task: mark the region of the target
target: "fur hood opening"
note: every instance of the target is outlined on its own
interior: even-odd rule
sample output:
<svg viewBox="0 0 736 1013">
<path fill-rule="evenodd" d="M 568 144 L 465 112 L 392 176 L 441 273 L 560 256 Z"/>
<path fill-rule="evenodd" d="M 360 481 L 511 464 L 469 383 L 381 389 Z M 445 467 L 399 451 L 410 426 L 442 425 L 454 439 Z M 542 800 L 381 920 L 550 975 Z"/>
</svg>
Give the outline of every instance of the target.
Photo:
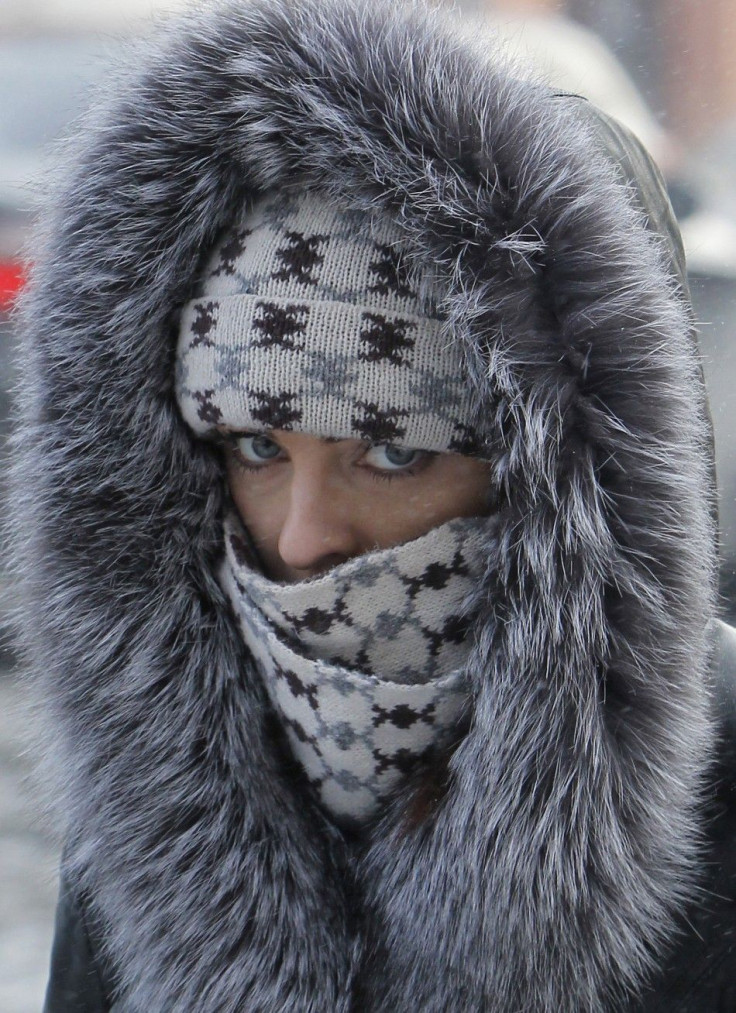
<svg viewBox="0 0 736 1013">
<path fill-rule="evenodd" d="M 23 644 L 49 704 L 62 810 L 70 828 L 68 859 L 104 929 L 125 1012 L 263 1013 L 600 1011 L 638 987 L 667 940 L 665 928 L 695 888 L 699 795 L 710 748 L 706 629 L 713 607 L 712 491 L 703 387 L 688 314 L 661 230 L 653 232 L 606 151 L 596 117 L 581 100 L 517 80 L 491 52 L 462 38 L 441 15 L 383 0 L 245 0 L 196 12 L 164 29 L 141 61 L 120 76 L 76 143 L 44 227 L 22 313 L 24 375 L 15 462 L 16 564 L 23 578 Z M 214 577 L 220 546 L 222 469 L 208 448 L 191 439 L 172 396 L 176 319 L 215 240 L 242 202 L 299 179 L 355 209 L 393 216 L 413 258 L 437 265 L 449 335 L 462 349 L 480 423 L 494 440 L 493 474 L 501 499 L 497 540 L 489 544 L 471 660 L 474 718 L 424 819 L 410 821 L 419 787 L 402 791 L 363 847 L 350 845 L 311 806 L 275 740 L 267 699 Z"/>
</svg>

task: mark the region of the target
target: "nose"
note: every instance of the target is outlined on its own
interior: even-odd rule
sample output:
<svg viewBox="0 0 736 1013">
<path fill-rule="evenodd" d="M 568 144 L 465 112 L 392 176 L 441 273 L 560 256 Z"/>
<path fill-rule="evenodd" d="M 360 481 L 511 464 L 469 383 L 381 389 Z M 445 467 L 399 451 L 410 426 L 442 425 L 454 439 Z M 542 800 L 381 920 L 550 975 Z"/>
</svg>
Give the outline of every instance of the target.
<svg viewBox="0 0 736 1013">
<path fill-rule="evenodd" d="M 287 514 L 282 525 L 278 540 L 278 551 L 282 564 L 290 569 L 304 572 L 305 577 L 315 575 L 359 554 L 362 550 L 350 504 L 350 497 L 324 474 L 323 470 L 306 469 L 299 471 L 295 469 L 291 483 Z"/>
</svg>

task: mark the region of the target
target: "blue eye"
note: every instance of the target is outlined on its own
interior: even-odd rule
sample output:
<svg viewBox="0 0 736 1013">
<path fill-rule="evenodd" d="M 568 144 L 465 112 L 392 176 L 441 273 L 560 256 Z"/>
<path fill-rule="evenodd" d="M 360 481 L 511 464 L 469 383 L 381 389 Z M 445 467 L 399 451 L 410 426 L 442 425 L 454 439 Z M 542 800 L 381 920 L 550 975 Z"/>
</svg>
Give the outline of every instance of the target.
<svg viewBox="0 0 736 1013">
<path fill-rule="evenodd" d="M 390 444 L 378 444 L 369 448 L 364 457 L 364 462 L 370 466 L 380 470 L 391 471 L 406 469 L 415 464 L 422 458 L 424 452 L 411 448 L 405 448 Z"/>
<path fill-rule="evenodd" d="M 246 462 L 258 464 L 271 461 L 279 457 L 281 453 L 281 447 L 272 439 L 264 434 L 240 435 L 233 440 L 236 451 Z"/>
</svg>

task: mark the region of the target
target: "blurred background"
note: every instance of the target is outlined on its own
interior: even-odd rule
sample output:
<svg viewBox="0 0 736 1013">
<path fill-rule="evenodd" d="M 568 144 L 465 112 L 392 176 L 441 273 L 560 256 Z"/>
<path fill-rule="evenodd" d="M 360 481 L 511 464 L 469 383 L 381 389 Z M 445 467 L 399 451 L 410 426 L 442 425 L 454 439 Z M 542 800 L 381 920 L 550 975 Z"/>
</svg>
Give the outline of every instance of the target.
<svg viewBox="0 0 736 1013">
<path fill-rule="evenodd" d="M 662 167 L 685 240 L 690 279 L 715 427 L 723 551 L 721 583 L 724 616 L 736 617 L 736 207 L 736 0 L 458 0 L 453 8 L 472 30 L 512 53 L 520 73 L 545 79 L 555 87 L 584 94 L 638 133 Z M 25 275 L 23 250 L 37 196 L 53 171 L 48 146 L 71 129 L 127 37 L 149 32 L 152 18 L 166 17 L 183 3 L 177 0 L 0 0 L 0 438 L 4 445 L 14 370 L 12 305 Z M 52 929 L 58 850 L 43 814 L 43 793 L 33 773 L 41 735 L 22 691 L 7 628 L 7 579 L 0 559 L 0 818 L 0 1012 L 35 1013 L 41 1009 Z"/>
</svg>

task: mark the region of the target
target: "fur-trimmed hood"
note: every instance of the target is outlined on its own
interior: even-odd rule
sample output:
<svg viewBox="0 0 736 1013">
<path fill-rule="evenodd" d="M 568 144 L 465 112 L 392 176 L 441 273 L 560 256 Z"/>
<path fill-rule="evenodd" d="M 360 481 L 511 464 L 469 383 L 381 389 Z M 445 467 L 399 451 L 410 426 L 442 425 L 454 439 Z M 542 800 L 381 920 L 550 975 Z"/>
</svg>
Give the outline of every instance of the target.
<svg viewBox="0 0 736 1013">
<path fill-rule="evenodd" d="M 438 14 L 377 0 L 247 0 L 194 14 L 164 31 L 89 121 L 47 218 L 23 312 L 24 374 L 15 489 L 26 651 L 51 704 L 62 808 L 69 820 L 68 864 L 102 926 L 126 1013 L 396 1013 L 600 1011 L 641 982 L 667 941 L 673 916 L 691 892 L 698 845 L 698 798 L 709 749 L 705 628 L 712 609 L 713 534 L 705 409 L 687 309 L 668 261 L 670 247 L 648 229 L 631 189 L 607 155 L 595 117 L 582 102 L 515 79 L 482 47 L 460 38 Z M 472 725 L 418 819 L 417 786 L 403 790 L 365 846 L 349 846 L 310 803 L 278 749 L 266 698 L 214 577 L 221 544 L 222 465 L 192 438 L 177 413 L 172 387 L 177 308 L 189 297 L 204 254 L 244 199 L 299 178 L 357 209 L 386 211 L 400 223 L 411 256 L 436 264 L 449 292 L 442 308 L 463 353 L 478 412 L 494 436 L 493 472 L 501 500 L 497 541 L 489 544 L 470 671 L 474 700 Z M 651 169 L 632 141 L 630 162 L 657 191 Z M 663 198 L 649 221 L 667 221 Z"/>
</svg>

